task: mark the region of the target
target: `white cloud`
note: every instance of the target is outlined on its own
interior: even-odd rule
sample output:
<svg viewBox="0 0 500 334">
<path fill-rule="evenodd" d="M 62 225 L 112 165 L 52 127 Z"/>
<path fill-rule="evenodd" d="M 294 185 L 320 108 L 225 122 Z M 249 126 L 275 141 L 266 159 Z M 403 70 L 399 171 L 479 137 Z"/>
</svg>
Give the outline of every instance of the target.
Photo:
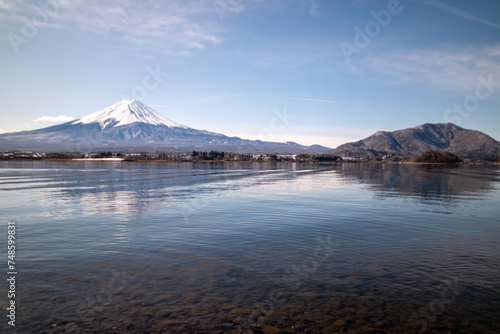
<svg viewBox="0 0 500 334">
<path fill-rule="evenodd" d="M 214 21 L 218 20 L 210 1 L 193 0 L 180 2 L 171 0 L 163 1 L 144 1 L 139 2 L 131 0 L 94 1 L 90 4 L 86 1 L 78 0 L 68 17 L 79 29 L 97 34 L 109 34 L 135 46 L 158 49 L 168 54 L 183 55 L 188 55 L 197 50 L 203 49 L 208 45 L 217 44 L 223 42 L 222 31 Z"/>
<path fill-rule="evenodd" d="M 488 47 L 485 50 L 486 54 L 490 56 L 500 56 L 500 43 L 499 45 Z"/>
<path fill-rule="evenodd" d="M 24 26 L 29 25 L 36 28 L 37 31 L 44 28 L 60 28 L 65 27 L 57 22 L 62 16 L 69 5 L 67 0 L 43 1 L 29 1 L 4 1 L 0 0 L 0 21 L 5 28 L 8 28 L 9 32 L 14 32 L 21 33 L 21 30 Z"/>
<path fill-rule="evenodd" d="M 211 3 L 220 20 L 224 20 L 227 15 L 233 13 L 239 13 L 245 10 L 249 2 L 250 1 L 232 0 L 212 0 Z"/>
<path fill-rule="evenodd" d="M 42 116 L 36 119 L 33 119 L 33 121 L 40 122 L 67 122 L 75 119 L 74 117 L 70 116 L 61 115 L 59 116 Z"/>
<path fill-rule="evenodd" d="M 52 0 L 47 3 L 62 3 L 57 8 L 45 6 L 46 1 L 21 2 L 0 0 L 0 25 L 8 31 L 21 34 L 21 28 L 28 22 L 33 23 L 40 28 L 62 29 L 70 32 L 72 36 L 78 36 L 79 40 L 83 40 L 81 32 L 85 32 L 93 43 L 96 38 L 103 37 L 109 43 L 111 52 L 116 52 L 140 55 L 147 57 L 157 53 L 165 55 L 189 56 L 212 45 L 223 43 L 225 37 L 228 33 L 223 16 L 236 15 L 252 9 L 285 11 L 287 7 L 294 6 L 298 3 L 305 7 L 304 11 L 313 17 L 318 15 L 318 0 L 298 0 L 292 1 L 284 0 L 269 2 L 262 0 L 164 0 L 160 1 L 148 0 L 139 1 L 135 0 Z M 33 22 L 33 18 L 36 13 L 46 13 L 48 18 L 46 23 Z"/>
<path fill-rule="evenodd" d="M 411 83 L 421 85 L 437 87 L 441 89 L 467 91 L 474 89 L 480 76 L 486 77 L 491 74 L 494 78 L 495 82 L 500 81 L 500 60 L 498 56 L 500 52 L 500 46 L 464 46 L 460 48 L 455 47 L 443 48 L 439 50 L 431 49 L 410 50 L 390 52 L 379 56 L 370 56 L 360 61 L 359 65 L 355 72 L 373 75 L 380 80 L 394 85 Z"/>
<path fill-rule="evenodd" d="M 45 27 L 59 28 L 82 31 L 99 36 L 100 35 L 115 41 L 121 41 L 131 48 L 145 48 L 144 53 L 153 49 L 161 51 L 166 54 L 183 55 L 188 55 L 197 50 L 203 49 L 209 45 L 221 43 L 223 31 L 218 23 L 219 20 L 211 1 L 198 0 L 180 1 L 171 0 L 157 1 L 112 0 L 105 1 L 88 0 L 73 0 L 67 5 L 52 11 L 36 4 L 25 4 L 21 3 L 5 5 L 0 5 L 0 19 L 14 31 L 18 31 L 26 21 L 31 21 L 35 13 L 44 12 L 48 14 L 48 21 Z"/>
</svg>

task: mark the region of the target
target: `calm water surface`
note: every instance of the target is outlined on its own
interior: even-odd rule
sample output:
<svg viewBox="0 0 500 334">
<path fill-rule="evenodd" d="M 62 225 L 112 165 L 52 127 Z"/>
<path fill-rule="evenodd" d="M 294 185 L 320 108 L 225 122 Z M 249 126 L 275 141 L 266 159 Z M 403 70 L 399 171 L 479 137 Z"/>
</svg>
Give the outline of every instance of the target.
<svg viewBox="0 0 500 334">
<path fill-rule="evenodd" d="M 26 162 L 0 162 L 1 257 L 7 260 L 7 222 L 16 221 L 17 236 L 16 328 L 9 328 L 4 310 L 0 332 L 37 333 L 301 333 L 500 333 L 500 166 L 428 166 L 351 164 L 319 165 L 310 164 L 62 162 L 32 161 Z M 7 305 L 7 284 L 2 284 L 0 301 L 3 311 Z"/>
</svg>

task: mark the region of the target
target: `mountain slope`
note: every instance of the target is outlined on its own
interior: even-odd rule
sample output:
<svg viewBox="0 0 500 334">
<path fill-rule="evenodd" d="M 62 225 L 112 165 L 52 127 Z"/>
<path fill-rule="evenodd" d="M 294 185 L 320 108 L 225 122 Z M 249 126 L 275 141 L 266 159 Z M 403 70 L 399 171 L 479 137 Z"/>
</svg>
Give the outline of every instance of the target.
<svg viewBox="0 0 500 334">
<path fill-rule="evenodd" d="M 431 124 L 427 123 L 416 127 L 390 132 L 380 131 L 362 140 L 356 142 L 344 144 L 326 153 L 342 156 L 351 157 L 378 157 L 386 155 L 392 155 L 411 156 L 426 150 L 432 149 L 451 152 L 463 158 L 486 160 L 497 160 L 500 153 L 500 142 L 479 131 L 465 129 L 450 123 L 442 124 Z"/>
<path fill-rule="evenodd" d="M 0 151 L 15 150 L 50 152 L 92 152 L 105 150 L 110 151 L 158 151 L 218 150 L 253 153 L 261 152 L 274 153 L 317 153 L 326 151 L 328 148 L 316 145 L 310 146 L 303 146 L 292 142 L 280 143 L 246 140 L 236 137 L 229 137 L 222 134 L 201 130 L 194 129 L 170 120 L 138 101 L 132 100 L 124 100 L 102 110 L 66 123 L 36 130 L 2 134 L 0 136 Z"/>
<path fill-rule="evenodd" d="M 164 125 L 170 128 L 182 128 L 187 129 L 187 127 L 181 124 L 176 123 L 162 116 L 147 106 L 135 100 L 123 100 L 109 107 L 97 112 L 93 113 L 71 122 L 72 125 L 77 124 L 88 124 L 99 123 L 102 129 L 109 127 L 117 127 L 137 123 L 141 123 L 155 125 Z"/>
</svg>

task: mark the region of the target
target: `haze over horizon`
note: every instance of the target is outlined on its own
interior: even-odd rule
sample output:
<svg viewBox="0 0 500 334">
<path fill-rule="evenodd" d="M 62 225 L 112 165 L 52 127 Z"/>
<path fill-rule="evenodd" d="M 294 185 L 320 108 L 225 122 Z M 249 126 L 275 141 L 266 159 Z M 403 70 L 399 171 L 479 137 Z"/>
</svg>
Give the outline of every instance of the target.
<svg viewBox="0 0 500 334">
<path fill-rule="evenodd" d="M 305 145 L 317 144 L 332 147 L 364 138 L 379 130 L 393 131 L 426 123 L 453 123 L 465 128 L 478 130 L 500 140 L 500 68 L 500 6 L 493 0 L 473 2 L 424 0 L 416 1 L 375 1 L 277 0 L 266 2 L 261 0 L 169 1 L 102 1 L 62 0 L 17 2 L 8 0 L 0 2 L 1 64 L 0 132 L 31 130 L 66 122 L 100 110 L 124 99 L 138 99 L 167 118 L 191 127 L 243 138 L 283 142 L 292 141 Z"/>
</svg>

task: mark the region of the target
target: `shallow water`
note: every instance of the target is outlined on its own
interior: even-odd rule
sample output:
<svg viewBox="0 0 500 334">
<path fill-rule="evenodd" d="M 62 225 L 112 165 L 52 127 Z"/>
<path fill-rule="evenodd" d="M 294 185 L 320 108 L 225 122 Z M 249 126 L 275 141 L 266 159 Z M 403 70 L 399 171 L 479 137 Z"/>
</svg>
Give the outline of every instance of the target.
<svg viewBox="0 0 500 334">
<path fill-rule="evenodd" d="M 500 168 L 496 166 L 440 166 L 378 165 L 347 163 L 334 165 L 250 163 L 175 163 L 63 162 L 0 162 L 0 197 L 2 230 L 7 231 L 7 221 L 16 221 L 17 255 L 16 332 L 83 333 L 163 332 L 168 333 L 294 333 L 298 332 L 325 333 L 500 333 L 500 224 L 498 217 L 500 198 Z M 7 305 L 6 284 L 0 292 L 2 309 Z M 6 236 L 0 240 L 1 257 L 6 260 Z M 0 329 L 12 331 L 5 316 Z"/>
</svg>

